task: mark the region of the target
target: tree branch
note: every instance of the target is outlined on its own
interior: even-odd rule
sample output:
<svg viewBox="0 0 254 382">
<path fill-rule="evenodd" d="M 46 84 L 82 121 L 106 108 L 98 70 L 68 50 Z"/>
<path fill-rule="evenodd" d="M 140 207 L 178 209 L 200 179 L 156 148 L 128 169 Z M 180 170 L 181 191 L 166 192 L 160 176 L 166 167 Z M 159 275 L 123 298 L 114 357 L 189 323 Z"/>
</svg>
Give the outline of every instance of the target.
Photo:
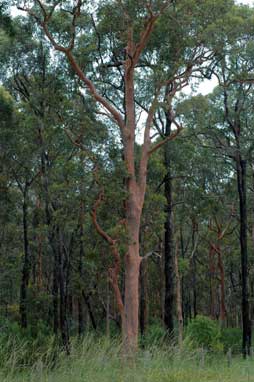
<svg viewBox="0 0 254 382">
<path fill-rule="evenodd" d="M 177 128 L 173 133 L 168 136 L 163 140 L 158 143 L 148 151 L 149 156 L 157 150 L 167 142 L 170 141 L 174 140 L 179 134 L 183 129 L 183 127 L 175 120 L 173 120 L 173 122 L 176 126 Z"/>
<path fill-rule="evenodd" d="M 55 40 L 53 36 L 49 31 L 47 23 L 49 19 L 49 15 L 47 15 L 45 6 L 41 5 L 43 8 L 44 21 L 41 21 L 39 17 L 29 8 L 25 7 L 19 7 L 17 8 L 25 11 L 30 15 L 35 18 L 38 23 L 44 31 L 47 37 L 53 46 L 55 50 L 62 52 L 66 55 L 71 66 L 74 71 L 78 76 L 83 83 L 85 84 L 93 98 L 104 107 L 109 111 L 115 121 L 118 125 L 122 132 L 125 130 L 125 123 L 120 113 L 102 96 L 98 93 L 93 82 L 86 76 L 80 67 L 72 54 L 73 43 L 75 36 L 73 35 L 70 43 L 68 48 L 58 44 Z M 74 19 L 72 22 L 73 26 L 75 26 L 75 21 L 79 14 L 80 9 L 82 2 L 79 0 L 77 6 L 75 10 Z"/>
<path fill-rule="evenodd" d="M 117 246 L 117 240 L 114 239 L 109 235 L 103 229 L 98 222 L 97 217 L 97 211 L 103 200 L 104 194 L 103 190 L 101 190 L 94 204 L 91 214 L 93 223 L 97 232 L 110 246 L 111 250 L 114 260 L 114 267 L 109 269 L 109 279 L 114 290 L 119 311 L 123 320 L 124 318 L 123 314 L 124 310 L 124 306 L 121 294 L 118 283 L 118 278 L 120 271 L 121 266 L 120 255 Z M 98 169 L 95 169 L 95 173 L 96 171 Z"/>
</svg>

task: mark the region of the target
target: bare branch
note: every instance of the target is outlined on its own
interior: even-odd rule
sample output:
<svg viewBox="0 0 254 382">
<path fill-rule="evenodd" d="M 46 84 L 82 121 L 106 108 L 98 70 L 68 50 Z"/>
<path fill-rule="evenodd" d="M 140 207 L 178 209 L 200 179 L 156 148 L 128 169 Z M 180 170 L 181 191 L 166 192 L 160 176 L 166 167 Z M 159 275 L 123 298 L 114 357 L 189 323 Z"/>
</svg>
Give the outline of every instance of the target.
<svg viewBox="0 0 254 382">
<path fill-rule="evenodd" d="M 44 18 L 45 21 L 47 18 L 47 14 L 45 6 L 40 0 L 36 0 L 37 3 L 39 4 L 40 8 L 42 11 Z"/>
<path fill-rule="evenodd" d="M 154 116 L 156 109 L 158 101 L 158 97 L 160 89 L 158 89 L 155 95 L 152 103 L 148 111 L 148 112 L 144 134 L 144 140 L 142 149 L 142 153 L 140 162 L 139 171 L 139 185 L 141 188 L 141 193 L 144 192 L 146 184 L 147 168 L 148 161 L 149 157 L 149 149 L 151 145 L 150 131 L 154 118 Z"/>
<path fill-rule="evenodd" d="M 49 21 L 52 16 L 54 12 L 56 7 L 61 3 L 61 0 L 59 0 L 55 2 L 47 16 L 46 22 L 47 21 Z"/>
<path fill-rule="evenodd" d="M 148 154 L 150 155 L 160 148 L 163 145 L 167 142 L 170 141 L 174 140 L 179 134 L 183 129 L 183 127 L 175 120 L 171 121 L 176 125 L 177 129 L 171 134 L 168 136 L 163 140 L 156 144 L 154 147 L 149 150 Z"/>
<path fill-rule="evenodd" d="M 91 13 L 90 17 L 91 16 L 92 23 L 97 37 L 97 49 L 99 53 L 101 64 L 104 65 L 103 58 L 101 52 L 101 37 L 99 32 L 96 26 L 96 24 L 93 16 Z M 116 66 L 116 64 L 112 64 L 112 66 Z M 107 67 L 109 67 L 109 64 L 107 64 Z"/>
<path fill-rule="evenodd" d="M 190 258 L 191 260 L 194 256 L 197 249 L 198 244 L 199 240 L 199 235 L 197 234 L 196 240 L 194 244 L 194 247 L 191 254 Z"/>
<path fill-rule="evenodd" d="M 103 190 L 101 190 L 91 212 L 93 223 L 98 234 L 110 245 L 113 257 L 114 257 L 114 267 L 109 269 L 109 279 L 114 290 L 119 311 L 123 320 L 123 315 L 124 307 L 121 294 L 118 283 L 118 277 L 120 270 L 121 263 L 120 260 L 120 255 L 117 246 L 117 241 L 111 238 L 111 236 L 107 234 L 107 232 L 103 230 L 97 220 L 97 211 L 100 205 L 103 200 L 104 194 Z"/>
<path fill-rule="evenodd" d="M 161 258 L 161 255 L 156 251 L 152 251 L 148 253 L 141 258 L 141 261 L 143 261 L 147 259 L 152 256 L 157 256 L 155 257 Z"/>
<path fill-rule="evenodd" d="M 143 50 L 146 46 L 150 36 L 154 28 L 155 23 L 159 16 L 172 4 L 172 0 L 168 1 L 166 1 L 161 7 L 159 12 L 156 14 L 152 11 L 151 3 L 146 5 L 149 15 L 148 19 L 146 22 L 144 30 L 141 32 L 140 39 L 139 43 L 136 46 L 134 54 L 132 58 L 133 58 L 133 62 L 134 66 L 136 65 L 138 61 Z"/>
<path fill-rule="evenodd" d="M 80 79 L 87 87 L 90 93 L 94 98 L 98 102 L 108 110 L 113 117 L 113 118 L 123 132 L 125 129 L 125 123 L 121 115 L 118 110 L 114 107 L 102 96 L 98 93 L 93 82 L 88 79 L 78 64 L 71 52 L 72 46 L 74 42 L 75 35 L 72 36 L 72 39 L 69 47 L 67 48 L 63 46 L 58 44 L 55 40 L 53 36 L 50 32 L 47 23 L 48 19 L 47 15 L 43 22 L 39 18 L 34 12 L 32 12 L 30 8 L 22 7 L 18 8 L 25 11 L 33 17 L 35 18 L 38 23 L 43 29 L 47 37 L 52 44 L 55 50 L 65 53 L 71 66 Z M 79 15 L 80 9 L 82 2 L 79 0 L 75 11 L 73 22 L 73 27 L 75 27 L 75 20 Z"/>
<path fill-rule="evenodd" d="M 92 152 L 88 150 L 82 145 L 80 141 L 80 137 L 75 137 L 75 140 L 72 136 L 70 132 L 67 128 L 64 128 L 64 131 L 66 135 L 72 144 L 80 149 L 84 152 L 86 153 L 86 154 L 92 162 L 96 163 L 97 162 L 97 158 L 96 157 Z"/>
<path fill-rule="evenodd" d="M 86 77 L 84 73 L 78 64 L 70 51 L 65 51 L 65 52 L 70 63 L 73 69 L 81 80 L 88 88 L 90 93 L 94 98 L 94 99 L 107 109 L 111 114 L 113 118 L 123 132 L 125 129 L 125 123 L 121 115 L 111 104 L 107 102 L 105 98 L 98 93 L 92 81 Z"/>
<path fill-rule="evenodd" d="M 73 15 L 71 27 L 71 37 L 69 45 L 68 50 L 72 50 L 74 48 L 76 33 L 76 21 L 79 16 L 80 16 L 82 2 L 83 1 L 79 0 L 77 1 L 77 5 L 73 8 Z"/>
<path fill-rule="evenodd" d="M 102 228 L 99 224 L 97 220 L 97 210 L 101 204 L 104 198 L 104 194 L 103 190 L 101 190 L 95 203 L 92 210 L 91 214 L 93 222 L 97 232 L 98 232 L 101 237 L 113 247 L 116 246 L 116 240 L 112 239 Z"/>
<path fill-rule="evenodd" d="M 32 12 L 30 8 L 23 7 L 21 6 L 17 6 L 17 9 L 23 11 L 27 13 L 37 21 L 39 25 L 40 24 L 41 26 L 41 21 L 39 17 L 33 12 Z"/>
<path fill-rule="evenodd" d="M 152 13 L 147 21 L 145 29 L 143 31 L 140 36 L 140 40 L 138 44 L 136 46 L 134 54 L 132 58 L 133 62 L 133 66 L 135 66 L 138 62 L 141 54 L 143 50 L 146 46 L 150 36 L 154 28 L 155 23 L 159 15 L 155 15 Z"/>
</svg>

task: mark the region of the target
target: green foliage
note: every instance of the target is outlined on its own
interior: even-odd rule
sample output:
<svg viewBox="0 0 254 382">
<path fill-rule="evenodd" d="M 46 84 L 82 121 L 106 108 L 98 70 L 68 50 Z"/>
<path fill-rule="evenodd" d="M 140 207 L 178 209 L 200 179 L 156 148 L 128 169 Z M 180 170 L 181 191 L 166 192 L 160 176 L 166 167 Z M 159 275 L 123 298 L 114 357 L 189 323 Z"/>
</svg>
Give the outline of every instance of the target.
<svg viewBox="0 0 254 382">
<path fill-rule="evenodd" d="M 13 369 L 17 370 L 25 366 L 30 367 L 39 360 L 44 360 L 48 365 L 54 361 L 56 354 L 61 352 L 61 351 L 58 341 L 52 335 L 52 333 L 48 326 L 41 320 L 37 320 L 36 326 L 30 326 L 26 329 L 21 329 L 18 323 L 2 319 L 0 325 L 0 365 L 1 369 Z"/>
<path fill-rule="evenodd" d="M 22 332 L 16 323 L 3 323 L 0 339 L 0 364 L 10 367 L 10 362 L 18 366 L 30 366 L 49 355 L 52 360 L 58 348 L 46 323 L 51 325 L 53 262 L 58 243 L 56 233 L 59 228 L 63 237 L 66 298 L 72 297 L 67 315 L 76 336 L 78 325 L 77 300 L 84 290 L 88 296 L 99 330 L 104 330 L 106 301 L 110 294 L 111 334 L 118 331 L 115 321 L 119 318 L 112 293 L 108 294 L 105 282 L 114 260 L 109 247 L 95 231 L 90 218 L 90 213 L 99 193 L 103 189 L 103 200 L 97 211 L 98 221 L 102 228 L 117 241 L 122 261 L 126 252 L 127 234 L 123 219 L 125 212 L 127 169 L 124 165 L 121 138 L 110 119 L 106 118 L 85 89 L 80 93 L 80 83 L 76 81 L 67 63 L 49 48 L 49 43 L 32 18 L 27 17 L 10 20 L 6 6 L 0 6 L 0 31 L 1 71 L 0 104 L 1 127 L 0 136 L 0 217 L 1 228 L 0 265 L 1 313 L 19 322 L 20 278 L 23 260 L 22 203 L 24 185 L 29 183 L 27 216 L 30 265 L 30 278 L 27 290 L 28 329 Z M 232 133 L 225 122 L 223 91 L 219 86 L 210 96 L 199 95 L 179 103 L 179 97 L 173 100 L 176 117 L 186 128 L 176 140 L 168 143 L 171 155 L 173 198 L 173 224 L 175 232 L 181 230 L 181 239 L 179 265 L 183 286 L 183 308 L 189 298 L 185 291 L 192 288 L 193 272 L 196 279 L 197 299 L 201 311 L 209 302 L 207 275 L 208 244 L 203 238 L 214 240 L 214 233 L 207 234 L 208 221 L 215 215 L 218 220 L 227 222 L 230 211 L 225 212 L 227 206 L 236 204 L 234 172 L 228 158 L 232 158 L 234 145 Z M 253 117 L 253 91 L 244 95 L 235 79 L 246 79 L 252 72 L 254 51 L 253 38 L 253 11 L 244 7 L 233 6 L 232 0 L 176 0 L 158 20 L 135 73 L 135 97 L 138 117 L 143 106 L 147 109 L 154 95 L 154 84 L 178 84 L 177 75 L 188 71 L 192 64 L 207 76 L 211 76 L 210 69 L 218 70 L 226 46 L 228 67 L 233 67 L 228 87 L 230 108 L 230 117 L 234 116 L 237 94 L 243 113 L 241 119 L 245 127 L 240 140 L 243 156 L 251 153 Z M 96 89 L 124 115 L 123 61 L 126 57 L 125 49 L 128 25 L 133 24 L 135 42 L 139 40 L 148 16 L 147 0 L 105 0 L 94 4 L 84 1 L 81 17 L 76 20 L 77 30 L 74 54 L 81 68 L 95 84 Z M 142 215 L 140 238 L 142 256 L 152 251 L 161 254 L 164 232 L 166 202 L 163 194 L 163 181 L 168 170 L 163 163 L 162 150 L 150 157 L 145 203 Z M 213 351 L 237 347 L 240 342 L 240 330 L 230 329 L 220 332 L 217 323 L 199 315 L 188 327 L 186 342 L 193 348 L 204 347 Z M 87 379 L 98 380 L 88 365 L 92 359 L 106 379 L 113 375 L 118 382 L 126 379 L 115 366 L 119 361 L 117 352 L 110 352 L 110 344 L 92 344 L 90 339 L 86 339 L 91 349 L 86 344 L 85 367 L 77 354 L 73 370 L 80 369 Z M 230 251 L 231 256 L 225 256 L 225 274 L 230 274 L 233 291 L 228 298 L 230 306 L 240 301 L 238 230 L 234 229 L 221 244 L 223 252 Z M 149 257 L 147 284 L 150 315 L 161 317 L 162 266 L 161 257 Z M 61 1 L 49 23 L 49 30 L 60 44 L 68 44 L 72 28 L 72 7 L 74 1 Z M 164 342 L 166 332 L 160 324 L 154 323 L 148 327 L 142 342 L 146 348 Z M 158 355 L 156 362 L 145 377 L 147 381 L 177 381 L 178 375 L 164 372 Z M 160 113 L 154 117 L 163 131 L 165 122 L 165 88 L 163 85 L 157 102 Z M 43 285 L 40 291 L 37 282 L 41 248 Z M 138 169 L 142 146 L 135 147 L 135 164 Z M 150 5 L 157 12 L 164 0 L 153 0 Z M 214 54 L 208 62 L 203 62 L 202 55 L 212 49 Z M 119 276 L 120 290 L 124 289 L 124 273 L 122 267 Z M 252 199 L 251 176 L 248 176 L 248 199 Z M 98 168 L 98 182 L 94 175 L 95 164 L 91 157 L 96 157 Z M 49 10 L 54 1 L 44 1 Z M 238 224 L 237 215 L 232 224 L 232 228 Z M 136 374 L 128 374 L 130 380 L 135 380 Z M 90 12 L 97 12 L 92 22 Z M 83 300 L 84 319 L 87 308 Z M 182 380 L 189 380 L 187 375 L 181 375 Z M 66 378 L 72 379 L 67 368 Z M 197 260 L 193 270 L 192 258 Z M 194 222 L 197 226 L 197 236 L 194 231 Z M 248 157 L 248 165 L 254 161 Z M 159 139 L 164 139 L 162 130 Z M 82 202 L 84 211 L 79 211 Z M 147 366 L 145 357 L 141 360 Z M 41 11 L 37 5 L 35 12 Z M 69 140 L 64 130 L 70 134 Z"/>
<path fill-rule="evenodd" d="M 11 18 L 7 11 L 8 1 L 4 0 L 2 0 L 0 6 L 0 29 L 4 30 L 9 36 L 13 37 L 14 35 L 14 29 Z"/>
<path fill-rule="evenodd" d="M 232 352 L 237 354 L 241 351 L 242 343 L 242 330 L 239 328 L 223 328 L 221 332 L 221 337 L 220 339 L 223 345 L 225 351 L 227 351 L 231 348 Z"/>
<path fill-rule="evenodd" d="M 82 342 L 73 342 L 70 357 L 65 356 L 61 353 L 58 354 L 58 359 L 53 363 L 41 355 L 33 365 L 29 368 L 24 364 L 22 368 L 18 368 L 16 363 L 19 359 L 21 353 L 26 350 L 27 345 L 20 347 L 13 343 L 12 351 L 8 354 L 9 360 L 8 369 L 3 370 L 0 366 L 0 376 L 1 382 L 37 382 L 41 381 L 64 382 L 129 382 L 133 381 L 138 382 L 213 382 L 227 382 L 252 381 L 251 377 L 254 373 L 253 362 L 247 362 L 237 358 L 233 359 L 231 367 L 228 367 L 226 357 L 222 356 L 219 360 L 216 356 L 205 358 L 204 364 L 200 366 L 200 354 L 196 352 L 187 352 L 181 353 L 176 348 L 170 347 L 164 348 L 157 346 L 140 351 L 136 360 L 127 361 L 122 359 L 121 354 L 121 348 L 118 339 L 109 341 L 107 338 L 86 335 Z"/>
<path fill-rule="evenodd" d="M 10 123 L 11 118 L 12 120 L 13 106 L 13 100 L 11 96 L 8 92 L 4 87 L 0 86 L 0 106 L 1 124 L 4 120 L 5 123 Z"/>
<path fill-rule="evenodd" d="M 163 326 L 161 322 L 154 322 L 148 326 L 144 336 L 141 339 L 141 344 L 146 348 L 148 348 L 152 346 L 158 346 L 162 345 L 167 337 L 167 333 L 164 326 Z"/>
<path fill-rule="evenodd" d="M 187 344 L 194 348 L 198 348 L 202 347 L 206 349 L 214 351 L 218 351 L 223 350 L 223 346 L 220 341 L 221 337 L 221 333 L 219 323 L 205 316 L 199 315 L 189 323 L 186 332 L 186 338 L 185 340 Z"/>
</svg>

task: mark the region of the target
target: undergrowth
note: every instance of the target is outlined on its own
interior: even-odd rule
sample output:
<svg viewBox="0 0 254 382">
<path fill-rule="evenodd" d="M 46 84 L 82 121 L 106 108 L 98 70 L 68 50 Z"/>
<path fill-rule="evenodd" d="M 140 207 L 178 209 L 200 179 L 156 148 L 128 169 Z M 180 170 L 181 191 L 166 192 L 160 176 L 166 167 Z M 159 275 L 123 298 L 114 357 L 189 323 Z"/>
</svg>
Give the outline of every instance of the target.
<svg viewBox="0 0 254 382">
<path fill-rule="evenodd" d="M 29 341 L 18 342 L 13 339 L 11 343 L 6 343 L 6 358 L 1 360 L 0 382 L 7 382 L 207 382 L 254 382 L 254 359 L 243 360 L 239 357 L 233 357 L 229 366 L 227 357 L 223 353 L 217 354 L 205 353 L 200 349 L 190 351 L 185 349 L 180 350 L 175 346 L 164 343 L 151 345 L 138 353 L 134 359 L 124 359 L 121 353 L 120 342 L 116 339 L 99 338 L 91 335 L 86 335 L 81 342 L 75 339 L 72 343 L 70 356 L 66 356 L 56 345 L 53 340 L 47 344 L 47 348 L 38 350 L 36 354 L 32 353 L 37 347 L 31 348 Z M 21 362 L 27 352 L 35 362 Z M 1 346 L 1 358 L 5 351 Z"/>
</svg>

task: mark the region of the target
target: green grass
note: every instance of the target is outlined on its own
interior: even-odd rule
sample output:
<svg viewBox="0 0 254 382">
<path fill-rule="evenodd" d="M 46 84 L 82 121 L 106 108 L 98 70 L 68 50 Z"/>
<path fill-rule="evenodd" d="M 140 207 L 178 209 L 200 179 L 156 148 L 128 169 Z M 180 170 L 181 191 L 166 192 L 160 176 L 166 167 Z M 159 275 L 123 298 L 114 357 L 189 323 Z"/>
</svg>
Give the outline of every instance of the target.
<svg viewBox="0 0 254 382">
<path fill-rule="evenodd" d="M 254 358 L 245 361 L 238 357 L 233 358 L 229 368 L 225 355 L 206 355 L 204 364 L 200 352 L 180 351 L 175 348 L 163 346 L 155 346 L 138 354 L 135 361 L 125 360 L 121 357 L 120 347 L 118 341 L 109 342 L 106 338 L 96 339 L 88 335 L 81 344 L 75 343 L 68 358 L 63 354 L 59 355 L 55 366 L 52 368 L 52 358 L 49 351 L 36 358 L 36 362 L 31 366 L 20 363 L 21 356 L 20 352 L 25 352 L 25 346 L 13 349 L 0 373 L 0 382 L 207 382 L 254 382 Z"/>
</svg>

